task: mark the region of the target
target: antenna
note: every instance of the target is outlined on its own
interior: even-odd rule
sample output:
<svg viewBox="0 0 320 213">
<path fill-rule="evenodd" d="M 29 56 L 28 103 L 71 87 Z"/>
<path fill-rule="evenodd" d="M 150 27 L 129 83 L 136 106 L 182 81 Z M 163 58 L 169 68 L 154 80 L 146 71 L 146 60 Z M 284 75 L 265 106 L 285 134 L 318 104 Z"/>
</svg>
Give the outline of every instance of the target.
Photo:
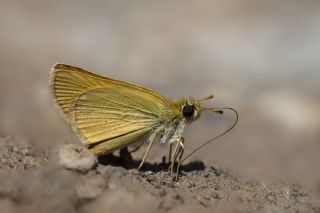
<svg viewBox="0 0 320 213">
<path fill-rule="evenodd" d="M 229 107 L 225 107 L 223 108 L 214 108 L 204 109 L 202 110 L 207 110 L 211 112 L 220 113 L 218 114 L 223 114 L 224 111 L 222 110 L 230 110 L 234 112 L 236 116 L 236 120 L 235 121 L 232 125 L 232 126 L 227 129 L 227 130 L 213 138 L 207 141 L 201 145 L 199 146 L 186 156 L 181 162 L 181 163 L 191 156 L 193 154 L 205 146 L 219 138 L 227 133 L 233 129 L 236 125 L 239 119 L 239 117 L 238 112 L 234 109 Z"/>
<path fill-rule="evenodd" d="M 212 95 L 210 95 L 208 96 L 198 100 L 199 101 L 201 101 L 199 102 L 212 99 L 215 97 Z"/>
</svg>

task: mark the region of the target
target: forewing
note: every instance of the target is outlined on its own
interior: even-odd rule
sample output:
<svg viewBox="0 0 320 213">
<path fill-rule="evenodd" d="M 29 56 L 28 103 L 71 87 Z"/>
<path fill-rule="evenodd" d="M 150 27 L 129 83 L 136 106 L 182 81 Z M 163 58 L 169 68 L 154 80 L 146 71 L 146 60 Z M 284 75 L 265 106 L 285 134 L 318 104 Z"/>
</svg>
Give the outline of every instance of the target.
<svg viewBox="0 0 320 213">
<path fill-rule="evenodd" d="M 139 91 L 144 94 L 148 94 L 153 101 L 161 102 L 161 104 L 166 104 L 167 102 L 166 98 L 162 96 L 158 93 L 149 89 L 133 84 L 98 75 L 80 68 L 68 65 L 62 64 L 56 64 L 52 69 L 50 75 L 50 83 L 55 100 L 58 106 L 59 106 L 66 118 L 70 121 L 73 113 L 75 101 L 79 95 L 95 88 L 104 88 L 109 87 L 120 86 L 132 90 Z"/>
</svg>

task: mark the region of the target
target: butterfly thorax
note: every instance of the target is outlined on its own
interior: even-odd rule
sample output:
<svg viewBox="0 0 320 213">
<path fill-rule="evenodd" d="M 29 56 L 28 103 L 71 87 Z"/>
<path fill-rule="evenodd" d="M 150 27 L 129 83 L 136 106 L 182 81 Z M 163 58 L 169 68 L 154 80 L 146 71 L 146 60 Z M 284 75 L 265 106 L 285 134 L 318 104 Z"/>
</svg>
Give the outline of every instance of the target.
<svg viewBox="0 0 320 213">
<path fill-rule="evenodd" d="M 201 112 L 200 103 L 193 98 L 192 97 L 188 98 L 183 97 L 173 101 L 169 104 L 171 105 L 168 109 L 163 111 L 162 119 L 156 127 L 155 127 L 153 132 L 156 132 L 159 137 L 160 143 L 164 143 L 168 142 L 171 143 L 175 141 L 180 140 L 183 134 L 186 125 L 191 122 L 199 118 Z"/>
</svg>

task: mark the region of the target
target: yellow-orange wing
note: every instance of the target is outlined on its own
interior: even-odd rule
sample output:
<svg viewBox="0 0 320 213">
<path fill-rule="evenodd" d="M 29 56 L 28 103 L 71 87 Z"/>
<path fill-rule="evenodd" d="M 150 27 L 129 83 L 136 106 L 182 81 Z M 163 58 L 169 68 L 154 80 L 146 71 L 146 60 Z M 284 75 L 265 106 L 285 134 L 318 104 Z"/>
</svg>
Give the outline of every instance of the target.
<svg viewBox="0 0 320 213">
<path fill-rule="evenodd" d="M 73 110 L 74 110 L 73 105 L 76 98 L 82 93 L 88 90 L 95 88 L 109 87 L 111 86 L 120 85 L 126 88 L 131 89 L 137 90 L 150 95 L 156 100 L 153 101 L 167 102 L 168 100 L 164 97 L 158 93 L 154 91 L 147 88 L 126 82 L 102 76 L 85 70 L 78 67 L 73 66 L 64 64 L 57 64 L 51 69 L 50 76 L 50 84 L 55 101 L 67 118 L 69 120 Z"/>
<path fill-rule="evenodd" d="M 113 151 L 127 145 L 145 135 L 156 125 L 157 125 L 164 115 L 172 112 L 173 105 L 172 101 L 149 89 L 133 84 L 101 76 L 95 74 L 76 67 L 66 65 L 58 64 L 53 69 L 51 73 L 51 85 L 56 101 L 81 138 L 83 143 L 87 144 L 92 151 L 97 155 Z"/>
</svg>

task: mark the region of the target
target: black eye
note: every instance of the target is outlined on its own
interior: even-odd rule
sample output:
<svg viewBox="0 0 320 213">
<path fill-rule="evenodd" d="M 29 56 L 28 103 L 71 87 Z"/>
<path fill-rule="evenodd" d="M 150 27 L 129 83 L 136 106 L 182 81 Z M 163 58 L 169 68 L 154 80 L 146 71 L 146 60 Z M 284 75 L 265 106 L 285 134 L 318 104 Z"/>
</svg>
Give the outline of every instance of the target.
<svg viewBox="0 0 320 213">
<path fill-rule="evenodd" d="M 193 114 L 195 110 L 195 109 L 194 105 L 185 105 L 184 107 L 183 105 L 183 109 L 182 111 L 184 116 L 187 117 L 191 117 Z"/>
</svg>

